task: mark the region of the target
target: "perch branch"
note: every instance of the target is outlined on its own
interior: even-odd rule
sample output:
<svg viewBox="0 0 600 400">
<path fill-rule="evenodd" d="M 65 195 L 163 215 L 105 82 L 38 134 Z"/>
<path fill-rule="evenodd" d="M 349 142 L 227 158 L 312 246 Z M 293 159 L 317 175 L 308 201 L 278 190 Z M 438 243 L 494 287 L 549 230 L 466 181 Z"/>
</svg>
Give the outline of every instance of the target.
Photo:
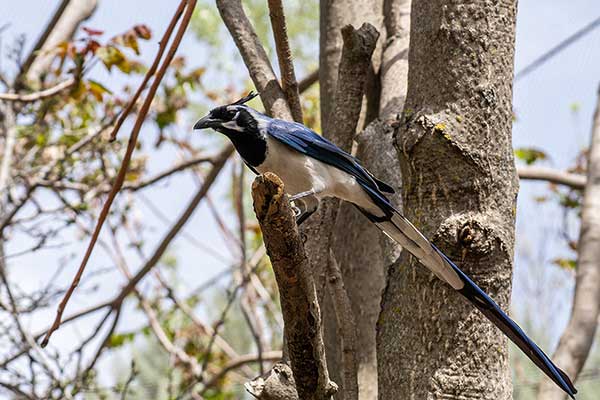
<svg viewBox="0 0 600 400">
<path fill-rule="evenodd" d="M 300 399 L 329 399 L 337 390 L 337 385 L 329 380 L 323 340 L 321 333 L 321 316 L 311 269 L 290 205 L 285 194 L 282 181 L 271 172 L 257 177 L 252 186 L 254 209 L 262 231 L 266 248 L 273 267 L 280 294 L 282 311 L 290 360 L 297 391 Z"/>
</svg>

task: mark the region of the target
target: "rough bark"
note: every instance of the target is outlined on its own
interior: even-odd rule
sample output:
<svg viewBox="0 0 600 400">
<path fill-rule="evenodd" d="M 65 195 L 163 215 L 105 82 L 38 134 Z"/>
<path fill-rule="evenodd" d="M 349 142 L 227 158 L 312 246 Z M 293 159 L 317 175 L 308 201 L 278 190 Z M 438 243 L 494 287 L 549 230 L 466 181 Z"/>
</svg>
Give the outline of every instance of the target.
<svg viewBox="0 0 600 400">
<path fill-rule="evenodd" d="M 288 352 L 299 398 L 305 400 L 323 400 L 330 399 L 337 389 L 337 385 L 329 380 L 324 346 L 321 331 L 321 316 L 312 271 L 289 203 L 285 194 L 282 181 L 273 173 L 267 173 L 256 178 L 252 188 L 255 212 L 260 225 L 268 255 L 272 264 L 279 291 Z"/>
<path fill-rule="evenodd" d="M 600 245 L 600 89 L 598 95 L 598 100 L 593 121 L 587 173 L 587 181 L 584 192 L 582 207 L 580 235 L 578 245 L 578 257 L 574 298 L 570 320 L 562 335 L 557 349 L 553 357 L 555 363 L 569 375 L 573 381 L 577 378 L 588 356 L 597 331 L 598 318 L 600 314 L 600 254 L 598 250 Z M 541 400 L 559 400 L 567 398 L 564 392 L 549 379 L 544 378 L 541 383 L 537 398 Z"/>
<path fill-rule="evenodd" d="M 69 2 L 64 2 L 60 5 L 56 14 L 58 18 L 52 20 L 31 54 L 27 59 L 23 67 L 26 72 L 26 81 L 33 87 L 38 87 L 44 75 L 48 70 L 55 56 L 54 52 L 60 43 L 71 39 L 79 25 L 91 16 L 96 8 L 97 4 L 97 0 L 72 0 Z"/>
<path fill-rule="evenodd" d="M 403 118 L 397 131 L 397 143 L 402 169 L 404 214 L 504 308 L 508 308 L 511 286 L 515 209 L 518 186 L 511 144 L 511 109 L 516 2 L 512 0 L 470 2 L 463 0 L 414 0 L 412 4 L 409 61 L 408 90 Z M 460 398 L 504 400 L 512 397 L 507 341 L 499 331 L 457 293 L 436 278 L 404 251 L 398 264 L 389 270 L 378 326 L 379 399 L 409 398 L 422 399 Z"/>
</svg>

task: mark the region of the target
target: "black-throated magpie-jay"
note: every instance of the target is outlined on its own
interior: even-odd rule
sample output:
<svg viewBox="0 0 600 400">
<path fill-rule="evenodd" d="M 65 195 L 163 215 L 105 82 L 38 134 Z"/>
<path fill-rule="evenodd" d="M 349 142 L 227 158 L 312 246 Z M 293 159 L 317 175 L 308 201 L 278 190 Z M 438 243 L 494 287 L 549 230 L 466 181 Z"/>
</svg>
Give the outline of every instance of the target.
<svg viewBox="0 0 600 400">
<path fill-rule="evenodd" d="M 195 124 L 194 129 L 211 128 L 227 136 L 250 169 L 256 173 L 273 172 L 281 178 L 285 185 L 285 189 L 298 210 L 298 223 L 302 222 L 316 210 L 321 199 L 325 197 L 335 197 L 352 203 L 381 230 L 408 251 L 440 279 L 464 296 L 507 336 L 548 376 L 572 398 L 577 391 L 566 374 L 556 366 L 545 354 L 498 305 L 400 213 L 394 208 L 384 193 L 394 193 L 393 188 L 376 178 L 360 164 L 357 159 L 302 124 L 271 118 L 244 104 L 257 95 L 251 94 L 231 104 L 214 108 L 210 113 Z"/>
</svg>

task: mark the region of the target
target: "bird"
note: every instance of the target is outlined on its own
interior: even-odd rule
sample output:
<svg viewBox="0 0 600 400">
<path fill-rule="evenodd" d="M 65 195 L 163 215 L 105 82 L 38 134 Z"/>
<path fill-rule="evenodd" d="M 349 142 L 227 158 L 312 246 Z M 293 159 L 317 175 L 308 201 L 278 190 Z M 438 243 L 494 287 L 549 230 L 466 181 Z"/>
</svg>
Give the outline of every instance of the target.
<svg viewBox="0 0 600 400">
<path fill-rule="evenodd" d="M 549 358 L 499 306 L 499 305 L 392 205 L 386 194 L 393 194 L 394 188 L 378 179 L 363 166 L 359 160 L 301 123 L 272 118 L 245 104 L 259 95 L 253 91 L 244 97 L 232 103 L 216 107 L 194 124 L 194 130 L 212 129 L 225 135 L 232 143 L 246 165 L 256 174 L 271 172 L 280 177 L 293 208 L 298 226 L 317 210 L 321 200 L 328 197 L 338 198 L 351 203 L 384 233 L 419 260 L 421 264 L 463 296 L 511 340 L 552 380 L 574 400 L 577 391 L 567 374 L 557 367 Z"/>
</svg>

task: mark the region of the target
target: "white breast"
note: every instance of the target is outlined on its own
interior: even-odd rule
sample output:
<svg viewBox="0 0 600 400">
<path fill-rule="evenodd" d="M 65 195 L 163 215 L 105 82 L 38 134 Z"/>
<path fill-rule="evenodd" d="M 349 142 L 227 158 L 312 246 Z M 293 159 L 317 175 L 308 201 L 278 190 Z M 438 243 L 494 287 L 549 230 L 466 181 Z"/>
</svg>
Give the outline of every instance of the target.
<svg viewBox="0 0 600 400">
<path fill-rule="evenodd" d="M 351 175 L 332 166 L 315 159 L 306 156 L 292 149 L 286 145 L 267 135 L 267 146 L 268 150 L 266 160 L 255 169 L 261 173 L 269 171 L 274 173 L 280 177 L 284 183 L 286 192 L 291 195 L 315 189 L 318 200 L 324 197 L 336 197 L 353 203 L 367 210 L 373 207 L 371 199 Z"/>
</svg>

